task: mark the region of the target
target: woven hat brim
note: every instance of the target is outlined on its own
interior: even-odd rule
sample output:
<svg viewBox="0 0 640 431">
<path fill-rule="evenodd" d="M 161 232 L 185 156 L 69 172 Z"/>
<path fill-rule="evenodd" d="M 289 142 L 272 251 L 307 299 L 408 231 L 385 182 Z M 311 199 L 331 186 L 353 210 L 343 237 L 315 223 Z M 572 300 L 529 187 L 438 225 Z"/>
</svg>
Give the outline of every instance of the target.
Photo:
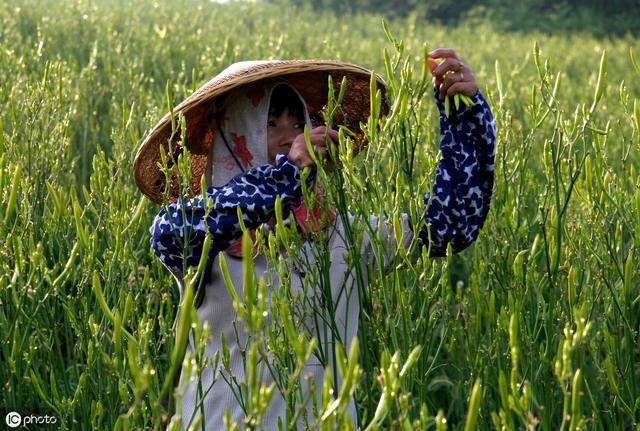
<svg viewBox="0 0 640 431">
<path fill-rule="evenodd" d="M 215 114 L 227 95 L 242 87 L 247 87 L 269 78 L 282 77 L 297 88 L 307 103 L 310 114 L 319 113 L 326 103 L 328 89 L 327 84 L 328 75 L 332 76 L 336 94 L 343 76 L 347 76 L 347 88 L 339 119 L 334 117 L 334 124 L 346 126 L 359 133 L 359 124 L 368 120 L 370 103 L 369 99 L 371 71 L 356 65 L 334 61 L 300 60 L 290 61 L 268 61 L 240 63 L 228 73 L 223 72 L 205 84 L 173 109 L 174 119 L 182 114 L 186 121 L 186 143 L 191 155 L 192 168 L 191 189 L 194 195 L 200 194 L 200 178 L 204 172 L 215 133 L 214 120 Z M 135 180 L 142 193 L 157 203 L 161 203 L 166 189 L 166 179 L 158 165 L 161 159 L 160 151 L 164 151 L 168 161 L 175 160 L 184 149 L 179 141 L 181 135 L 180 131 L 174 131 L 170 153 L 168 144 L 172 134 L 171 113 L 167 113 L 146 136 L 136 154 L 133 167 Z M 170 201 L 178 197 L 178 178 L 175 172 L 171 182 Z M 381 77 L 376 76 L 378 87 L 384 92 L 385 84 Z M 381 111 L 384 115 L 388 109 L 383 99 L 383 106 Z"/>
</svg>

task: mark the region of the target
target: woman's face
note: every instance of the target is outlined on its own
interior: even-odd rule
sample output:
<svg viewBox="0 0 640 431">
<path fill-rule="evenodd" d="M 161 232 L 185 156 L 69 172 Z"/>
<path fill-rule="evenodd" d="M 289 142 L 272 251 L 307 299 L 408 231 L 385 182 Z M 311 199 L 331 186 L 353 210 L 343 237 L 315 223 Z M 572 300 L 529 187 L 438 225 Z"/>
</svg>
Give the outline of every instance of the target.
<svg viewBox="0 0 640 431">
<path fill-rule="evenodd" d="M 299 135 L 303 133 L 305 124 L 304 119 L 290 115 L 288 110 L 284 110 L 281 116 L 269 115 L 267 127 L 267 139 L 269 163 L 275 163 L 276 154 L 288 154 L 294 139 Z"/>
</svg>

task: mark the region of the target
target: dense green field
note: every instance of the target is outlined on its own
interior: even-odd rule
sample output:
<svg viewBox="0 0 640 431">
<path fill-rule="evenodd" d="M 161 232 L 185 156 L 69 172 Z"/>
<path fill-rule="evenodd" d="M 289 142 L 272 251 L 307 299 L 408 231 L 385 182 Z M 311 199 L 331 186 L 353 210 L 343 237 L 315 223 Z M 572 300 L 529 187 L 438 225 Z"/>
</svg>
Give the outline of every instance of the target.
<svg viewBox="0 0 640 431">
<path fill-rule="evenodd" d="M 181 366 L 174 354 L 178 291 L 174 280 L 150 252 L 148 228 L 158 208 L 139 194 L 131 172 L 134 154 L 146 131 L 175 103 L 236 60 L 312 58 L 339 59 L 372 68 L 404 91 L 409 110 L 390 121 L 380 120 L 381 128 L 364 154 L 327 175 L 328 200 L 340 210 L 395 218 L 405 208 L 416 208 L 429 188 L 437 160 L 438 121 L 431 93 L 421 80 L 425 48 L 453 47 L 472 68 L 495 114 L 498 133 L 495 186 L 491 212 L 477 243 L 460 254 L 435 260 L 398 253 L 389 272 L 377 273 L 362 302 L 359 353 L 346 367 L 361 377 L 353 386 L 361 428 L 406 429 L 524 429 L 637 429 L 640 418 L 640 72 L 629 53 L 633 46 L 640 57 L 638 39 L 597 40 L 584 35 L 503 34 L 482 23 L 447 29 L 411 19 L 388 23 L 399 44 L 390 43 L 377 16 L 338 17 L 284 6 L 177 0 L 167 2 L 19 0 L 0 7 L 0 373 L 0 418 L 7 412 L 55 416 L 61 429 L 135 429 L 164 427 L 177 399 L 162 400 L 163 388 L 170 389 L 169 369 Z M 314 427 L 342 429 L 344 405 L 323 416 L 332 403 L 329 398 L 320 407 Z M 287 337 L 274 344 L 296 364 L 292 338 Z M 254 320 L 256 350 L 278 340 L 260 339 L 259 322 Z M 416 346 L 423 348 L 412 367 L 399 372 Z M 397 69 L 385 70 L 384 48 Z M 286 315 L 287 306 L 263 312 Z M 414 153 L 416 165 L 408 166 L 406 154 Z M 401 138 L 410 129 L 413 141 Z"/>
</svg>

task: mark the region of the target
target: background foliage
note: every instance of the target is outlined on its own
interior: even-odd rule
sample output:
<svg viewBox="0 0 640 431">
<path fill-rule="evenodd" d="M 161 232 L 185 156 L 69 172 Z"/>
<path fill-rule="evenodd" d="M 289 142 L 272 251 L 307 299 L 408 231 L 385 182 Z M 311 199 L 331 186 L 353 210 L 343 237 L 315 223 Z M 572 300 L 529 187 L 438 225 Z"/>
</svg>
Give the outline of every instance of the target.
<svg viewBox="0 0 640 431">
<path fill-rule="evenodd" d="M 538 30 L 553 33 L 560 31 L 585 31 L 597 36 L 623 35 L 629 33 L 637 35 L 640 30 L 638 23 L 640 16 L 640 3 L 630 0 L 615 0 L 611 1 L 595 0 L 524 0 L 520 1 L 506 0 L 395 0 L 391 1 L 375 0 L 352 0 L 348 1 L 330 0 L 313 0 L 309 2 L 298 0 L 268 0 L 282 5 L 291 4 L 300 6 L 310 4 L 316 10 L 329 10 L 339 14 L 378 13 L 390 18 L 406 17 L 415 14 L 418 18 L 449 25 L 464 22 L 491 22 L 500 29 L 509 31 Z"/>
<path fill-rule="evenodd" d="M 361 321 L 360 379 L 356 391 L 361 425 L 370 423 L 382 393 L 388 393 L 390 415 L 379 424 L 386 429 L 406 426 L 460 429 L 475 419 L 481 428 L 635 429 L 640 416 L 639 316 L 640 196 L 638 175 L 640 143 L 640 70 L 631 63 L 629 48 L 639 45 L 633 35 L 597 39 L 585 32 L 552 35 L 535 31 L 509 33 L 486 21 L 446 27 L 407 9 L 388 24 L 399 43 L 395 47 L 386 39 L 378 16 L 362 13 L 346 17 L 321 8 L 314 10 L 278 4 L 219 4 L 198 1 L 120 2 L 21 0 L 0 7 L 0 245 L 1 411 L 57 415 L 62 429 L 161 427 L 170 411 L 159 395 L 171 364 L 178 296 L 174 281 L 149 252 L 147 229 L 157 208 L 140 196 L 131 176 L 132 159 L 143 135 L 167 109 L 166 88 L 178 101 L 234 61 L 262 58 L 337 58 L 385 72 L 383 48 L 399 66 L 384 75 L 406 89 L 411 114 L 397 123 L 415 132 L 416 171 L 403 169 L 401 130 L 389 124 L 359 161 L 345 168 L 342 180 L 348 207 L 392 217 L 406 204 L 415 206 L 430 184 L 437 151 L 437 116 L 430 95 L 418 90 L 425 47 L 453 46 L 473 69 L 495 112 L 498 130 L 497 180 L 491 212 L 478 243 L 458 256 L 437 260 L 397 258 L 395 269 L 374 279 Z M 400 368 L 416 345 L 424 347 L 420 357 L 392 394 L 389 390 L 394 352 Z M 362 200 L 358 180 L 375 171 L 367 186 L 379 195 Z M 606 48 L 606 79 L 598 69 Z M 475 398 L 470 397 L 474 382 L 480 382 Z"/>
</svg>

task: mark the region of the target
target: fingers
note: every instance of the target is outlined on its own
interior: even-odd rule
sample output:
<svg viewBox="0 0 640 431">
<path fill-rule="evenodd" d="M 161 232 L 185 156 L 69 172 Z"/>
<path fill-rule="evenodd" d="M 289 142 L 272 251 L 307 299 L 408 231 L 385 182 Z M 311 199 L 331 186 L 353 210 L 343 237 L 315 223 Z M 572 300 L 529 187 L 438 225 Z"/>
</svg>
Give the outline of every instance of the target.
<svg viewBox="0 0 640 431">
<path fill-rule="evenodd" d="M 313 144 L 320 146 L 338 145 L 339 140 L 339 133 L 333 129 L 329 129 L 325 126 L 321 126 L 315 128 L 310 131 L 310 138 Z"/>
<path fill-rule="evenodd" d="M 428 63 L 429 69 L 433 76 L 433 73 L 435 69 L 438 65 L 439 64 L 435 59 L 429 58 L 428 59 Z"/>
<path fill-rule="evenodd" d="M 339 142 L 339 132 L 333 129 L 328 129 L 328 133 L 327 134 L 330 139 L 331 139 L 333 145 L 334 144 L 338 144 Z"/>
<path fill-rule="evenodd" d="M 311 134 L 310 132 L 310 142 L 312 147 L 315 151 L 317 155 L 319 151 L 326 152 L 330 146 L 335 144 L 335 142 L 332 138 L 332 135 L 328 133 L 319 133 Z M 336 135 L 336 140 L 338 139 Z"/>
<path fill-rule="evenodd" d="M 460 72 L 466 67 L 452 48 L 441 48 L 430 52 L 428 57 L 429 67 L 433 76 L 433 82 L 438 88 L 443 82 L 444 76 L 452 72 Z M 444 58 L 444 62 L 438 63 L 436 59 Z"/>
<path fill-rule="evenodd" d="M 328 153 L 328 147 L 324 146 L 313 145 L 312 148 L 315 155 L 319 158 L 326 158 Z"/>
<path fill-rule="evenodd" d="M 470 97 L 474 96 L 477 91 L 477 85 L 473 82 L 458 82 L 453 84 L 447 89 L 446 93 L 450 96 L 460 93 Z"/>
<path fill-rule="evenodd" d="M 470 71 L 460 60 L 456 58 L 451 57 L 446 59 L 438 65 L 436 61 L 436 66 L 430 70 L 434 78 L 434 84 L 439 87 L 443 82 L 445 76 L 453 72 L 463 72 L 466 68 L 469 73 Z M 431 62 L 430 65 L 431 68 Z"/>
<path fill-rule="evenodd" d="M 429 55 L 430 58 L 452 58 L 459 59 L 457 55 L 453 49 L 447 48 L 440 48 L 430 52 Z"/>
<path fill-rule="evenodd" d="M 449 72 L 458 72 L 462 70 L 465 66 L 459 59 L 455 58 L 447 58 L 434 69 L 433 74 L 435 76 L 441 76 Z"/>
<path fill-rule="evenodd" d="M 312 129 L 309 133 L 309 140 L 316 159 L 328 159 L 329 146 L 337 144 L 339 137 L 338 132 L 324 126 Z M 306 145 L 304 135 L 300 134 L 295 140 L 289 153 L 289 158 L 300 168 L 315 166 L 314 158 L 310 155 Z"/>
<path fill-rule="evenodd" d="M 337 142 L 338 140 L 338 133 L 336 130 L 327 128 L 326 126 L 320 126 L 315 128 L 314 128 L 310 131 L 310 135 L 319 135 L 328 136 L 332 141 Z"/>
<path fill-rule="evenodd" d="M 452 85 L 459 82 L 463 82 L 464 77 L 463 74 L 457 73 L 450 73 L 445 76 L 441 83 L 439 87 L 439 95 L 441 99 L 442 99 Z"/>
<path fill-rule="evenodd" d="M 452 72 L 447 74 L 442 81 L 439 87 L 439 96 L 442 100 L 446 94 L 452 95 L 458 93 L 462 93 L 470 97 L 474 95 L 477 89 L 477 84 L 472 71 L 465 66 L 458 72 Z"/>
</svg>

